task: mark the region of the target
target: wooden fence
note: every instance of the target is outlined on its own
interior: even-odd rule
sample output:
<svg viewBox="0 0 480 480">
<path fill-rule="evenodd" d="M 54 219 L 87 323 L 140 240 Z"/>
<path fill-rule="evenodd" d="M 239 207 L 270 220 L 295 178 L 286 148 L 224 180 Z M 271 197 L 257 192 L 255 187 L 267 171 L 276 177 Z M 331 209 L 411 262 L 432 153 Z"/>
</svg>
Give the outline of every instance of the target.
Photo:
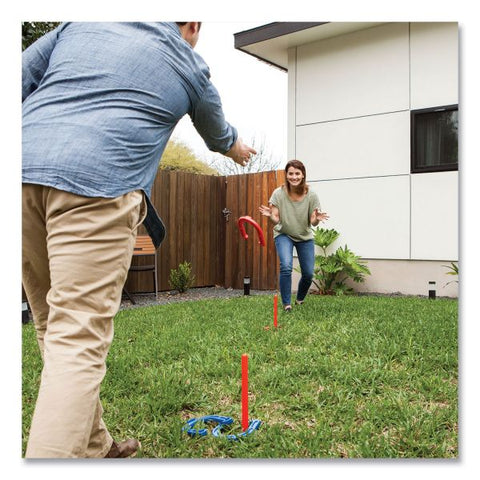
<svg viewBox="0 0 480 480">
<path fill-rule="evenodd" d="M 160 291 L 171 290 L 169 282 L 170 271 L 186 260 L 191 264 L 196 287 L 219 285 L 225 288 L 243 288 L 243 277 L 251 276 L 251 289 L 267 290 L 276 288 L 278 281 L 278 263 L 272 233 L 272 227 L 267 218 L 260 215 L 258 209 L 261 204 L 266 204 L 273 190 L 284 181 L 284 171 L 274 171 L 243 175 L 217 176 L 197 175 L 179 171 L 160 170 L 154 183 L 151 199 L 167 228 L 167 237 L 158 250 L 158 285 Z M 152 275 L 132 271 L 127 278 L 126 288 L 131 292 L 149 292 L 154 290 Z M 259 246 L 256 232 L 246 223 L 246 230 L 250 237 L 246 241 L 240 236 L 237 226 L 238 217 L 248 214 L 261 225 L 265 237 L 266 247 Z M 133 263 L 140 265 L 149 259 L 134 258 Z M 142 226 L 140 233 L 146 234 Z"/>
</svg>

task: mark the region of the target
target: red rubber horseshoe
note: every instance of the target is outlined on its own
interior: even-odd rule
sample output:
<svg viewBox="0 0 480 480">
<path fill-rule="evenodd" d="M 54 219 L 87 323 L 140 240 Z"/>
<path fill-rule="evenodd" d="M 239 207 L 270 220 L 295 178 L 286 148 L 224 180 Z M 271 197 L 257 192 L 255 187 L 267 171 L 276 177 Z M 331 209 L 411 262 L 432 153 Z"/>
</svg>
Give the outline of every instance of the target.
<svg viewBox="0 0 480 480">
<path fill-rule="evenodd" d="M 241 234 L 246 241 L 248 238 L 248 234 L 246 233 L 244 223 L 246 222 L 251 224 L 256 230 L 258 234 L 259 239 L 259 243 L 261 246 L 265 246 L 265 241 L 263 232 L 261 228 L 258 223 L 249 216 L 243 216 L 238 219 L 238 220 L 237 224 Z"/>
</svg>

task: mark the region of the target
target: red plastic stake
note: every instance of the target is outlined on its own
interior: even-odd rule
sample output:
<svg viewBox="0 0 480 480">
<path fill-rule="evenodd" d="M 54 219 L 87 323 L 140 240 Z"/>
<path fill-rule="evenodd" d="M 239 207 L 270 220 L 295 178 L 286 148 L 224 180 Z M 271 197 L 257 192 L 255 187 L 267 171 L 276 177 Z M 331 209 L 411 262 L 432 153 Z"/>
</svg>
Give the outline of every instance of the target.
<svg viewBox="0 0 480 480">
<path fill-rule="evenodd" d="M 278 296 L 276 293 L 274 296 L 274 326 L 276 329 L 278 325 L 277 321 L 278 311 Z"/>
<path fill-rule="evenodd" d="M 248 355 L 243 353 L 241 362 L 242 368 L 242 418 L 241 422 L 243 431 L 247 430 L 249 422 L 248 415 Z"/>
</svg>

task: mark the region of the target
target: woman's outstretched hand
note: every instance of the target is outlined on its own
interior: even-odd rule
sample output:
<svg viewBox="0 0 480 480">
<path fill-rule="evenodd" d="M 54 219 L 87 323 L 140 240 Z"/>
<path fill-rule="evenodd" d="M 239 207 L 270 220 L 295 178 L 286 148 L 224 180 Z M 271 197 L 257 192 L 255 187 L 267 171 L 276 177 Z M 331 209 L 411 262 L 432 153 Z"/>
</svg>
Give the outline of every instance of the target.
<svg viewBox="0 0 480 480">
<path fill-rule="evenodd" d="M 325 222 L 323 221 L 328 220 L 329 216 L 324 212 L 320 212 L 318 208 L 316 208 L 313 212 L 311 216 L 311 221 L 310 223 L 314 226 L 318 225 L 321 222 Z"/>
<path fill-rule="evenodd" d="M 268 217 L 273 224 L 276 225 L 280 222 L 280 216 L 278 208 L 274 205 L 270 206 L 261 205 L 259 208 L 260 213 L 264 216 Z"/>
<path fill-rule="evenodd" d="M 272 208 L 264 205 L 261 205 L 259 208 L 260 213 L 265 216 L 267 217 L 271 217 L 272 213 Z"/>
</svg>

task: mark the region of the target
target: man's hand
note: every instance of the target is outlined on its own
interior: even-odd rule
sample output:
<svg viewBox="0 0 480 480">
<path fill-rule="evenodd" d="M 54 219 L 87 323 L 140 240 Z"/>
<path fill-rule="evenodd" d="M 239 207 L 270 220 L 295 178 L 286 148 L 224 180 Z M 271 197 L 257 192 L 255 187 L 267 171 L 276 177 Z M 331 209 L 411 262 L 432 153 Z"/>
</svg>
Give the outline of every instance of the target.
<svg viewBox="0 0 480 480">
<path fill-rule="evenodd" d="M 244 144 L 242 140 L 239 137 L 229 151 L 224 154 L 226 156 L 234 160 L 233 161 L 241 166 L 246 166 L 250 159 L 251 155 L 255 155 L 257 152 L 252 148 Z"/>
</svg>

